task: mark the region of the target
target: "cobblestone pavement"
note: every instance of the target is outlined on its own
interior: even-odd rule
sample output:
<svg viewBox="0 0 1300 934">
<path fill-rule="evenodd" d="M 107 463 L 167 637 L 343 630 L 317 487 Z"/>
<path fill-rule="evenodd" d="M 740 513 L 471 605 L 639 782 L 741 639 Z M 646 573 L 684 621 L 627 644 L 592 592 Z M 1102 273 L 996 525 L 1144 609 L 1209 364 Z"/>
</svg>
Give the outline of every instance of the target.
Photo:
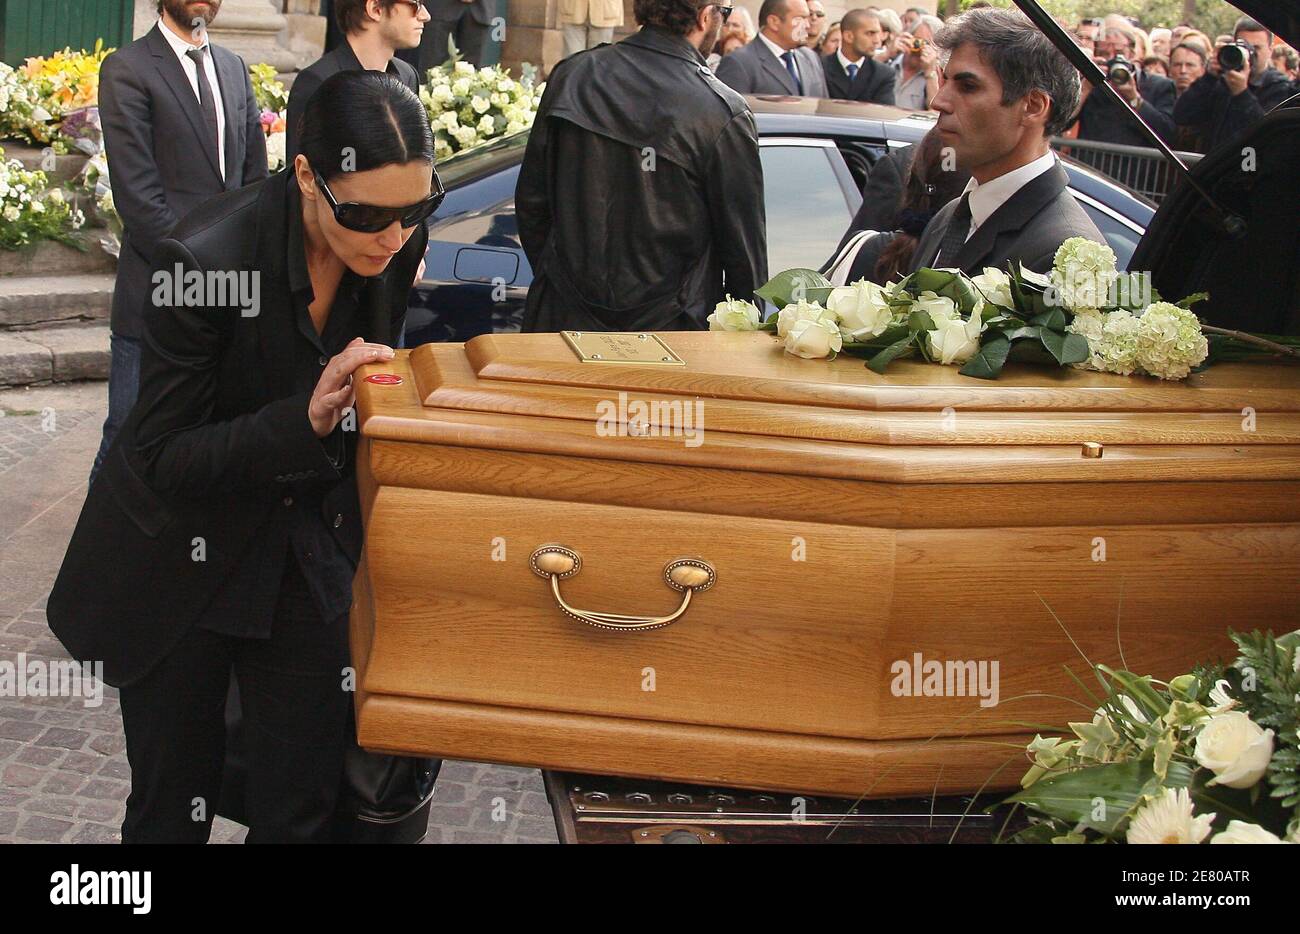
<svg viewBox="0 0 1300 934">
<path fill-rule="evenodd" d="M 85 479 L 98 442 L 106 402 L 102 383 L 24 394 L 0 393 L 0 522 L 0 661 L 17 662 L 19 654 L 46 661 L 69 657 L 47 628 L 44 605 L 84 497 Z M 88 707 L 82 697 L 0 697 L 0 842 L 118 843 L 130 783 L 116 691 L 105 686 L 101 704 Z M 426 843 L 553 843 L 558 838 L 538 770 L 448 760 L 438 777 Z M 242 843 L 246 828 L 218 817 L 210 837 L 213 843 Z"/>
</svg>

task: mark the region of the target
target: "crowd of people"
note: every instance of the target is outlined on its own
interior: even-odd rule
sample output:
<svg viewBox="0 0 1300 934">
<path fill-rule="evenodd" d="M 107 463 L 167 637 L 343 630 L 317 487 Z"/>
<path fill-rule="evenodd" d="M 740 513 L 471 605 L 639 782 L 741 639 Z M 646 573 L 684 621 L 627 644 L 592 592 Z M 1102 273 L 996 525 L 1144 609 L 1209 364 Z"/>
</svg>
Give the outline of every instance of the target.
<svg viewBox="0 0 1300 934">
<path fill-rule="evenodd" d="M 1300 91 L 1300 55 L 1247 16 L 1238 20 L 1232 33 L 1212 37 L 1188 24 L 1147 28 L 1129 16 L 1084 17 L 1078 23 L 1058 22 L 1091 56 L 1120 96 L 1170 147 L 1204 153 L 1212 143 L 1234 137 L 1282 100 Z M 756 25 L 746 8 L 735 6 L 726 17 L 721 40 L 707 60 L 722 81 L 744 94 L 795 94 L 891 104 L 914 110 L 930 109 L 941 79 L 939 50 L 934 41 L 945 22 L 919 6 L 900 13 L 872 6 L 850 9 L 840 20 L 830 23 L 821 0 L 764 0 Z M 1150 141 L 1108 95 L 1090 93 L 1091 84 L 1083 83 L 1083 102 L 1076 119 L 1061 135 L 1085 140 L 1149 147 Z"/>
</svg>

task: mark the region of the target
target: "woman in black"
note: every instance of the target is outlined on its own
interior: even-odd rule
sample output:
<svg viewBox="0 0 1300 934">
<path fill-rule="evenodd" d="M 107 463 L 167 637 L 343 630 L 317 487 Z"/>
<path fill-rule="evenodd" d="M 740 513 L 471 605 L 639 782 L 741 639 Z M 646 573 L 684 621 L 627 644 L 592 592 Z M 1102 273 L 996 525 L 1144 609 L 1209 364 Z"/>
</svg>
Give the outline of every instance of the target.
<svg viewBox="0 0 1300 934">
<path fill-rule="evenodd" d="M 217 197 L 183 219 L 161 247 L 145 329 L 140 397 L 90 490 L 48 607 L 50 626 L 76 658 L 103 661 L 106 682 L 118 686 L 133 784 L 121 833 L 125 842 L 204 842 L 220 795 L 225 741 L 224 708 L 232 670 L 239 684 L 247 765 L 246 812 L 250 841 L 329 841 L 351 730 L 347 614 L 362 535 L 354 472 L 353 373 L 360 365 L 390 360 L 404 320 L 407 295 L 428 240 L 424 222 L 441 201 L 428 119 L 418 98 L 390 75 L 361 71 L 333 75 L 309 101 L 301 125 L 302 151 L 291 167 L 261 182 Z"/>
</svg>

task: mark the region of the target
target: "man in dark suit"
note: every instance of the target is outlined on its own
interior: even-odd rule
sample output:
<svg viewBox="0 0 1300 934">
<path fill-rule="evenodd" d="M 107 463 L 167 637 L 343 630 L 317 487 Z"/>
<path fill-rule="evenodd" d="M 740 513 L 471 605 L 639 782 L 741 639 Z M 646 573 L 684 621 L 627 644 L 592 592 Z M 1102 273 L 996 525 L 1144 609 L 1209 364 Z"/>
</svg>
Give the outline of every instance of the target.
<svg viewBox="0 0 1300 934">
<path fill-rule="evenodd" d="M 955 164 L 973 175 L 961 197 L 942 207 L 925 228 L 913 259 L 912 270 L 922 267 L 958 268 L 971 275 L 988 266 L 1005 269 L 1009 260 L 1041 273 L 1049 269 L 1059 245 L 1070 237 L 1081 236 L 1104 244 L 1104 238 L 1066 188 L 1067 177 L 1049 147 L 1049 137 L 1066 128 L 1079 103 L 1079 74 L 1043 33 L 1018 11 L 978 7 L 951 21 L 935 40 L 949 54 L 943 83 L 931 105 L 940 113 L 935 127 L 943 144 L 952 148 Z"/>
<path fill-rule="evenodd" d="M 416 53 L 401 53 L 402 59 L 414 63 L 421 74 L 447 60 L 449 56 L 448 39 L 452 39 L 462 58 L 477 67 L 481 67 L 496 8 L 496 0 L 423 0 L 433 19 L 426 29 Z"/>
<path fill-rule="evenodd" d="M 298 125 L 308 100 L 325 79 L 338 72 L 366 69 L 385 72 L 397 78 L 418 95 L 420 79 L 413 66 L 395 57 L 397 50 L 418 48 L 423 34 L 429 30 L 429 14 L 424 6 L 403 2 L 382 3 L 377 0 L 335 0 L 334 11 L 336 21 L 344 37 L 338 45 L 296 76 L 289 97 L 286 121 L 286 163 L 291 165 L 299 150 Z"/>
<path fill-rule="evenodd" d="M 827 97 L 828 93 L 825 76 L 820 59 L 814 51 L 802 45 L 808 32 L 809 14 L 806 0 L 764 0 L 759 12 L 760 31 L 752 41 L 723 58 L 717 67 L 717 77 L 739 93 Z"/>
<path fill-rule="evenodd" d="M 111 311 L 109 409 L 91 476 L 92 481 L 138 395 L 143 311 L 150 293 L 150 274 L 157 247 L 181 218 L 208 198 L 268 176 L 266 142 L 246 65 L 237 54 L 211 44 L 202 25 L 210 24 L 220 8 L 220 1 L 159 0 L 160 20 L 146 35 L 106 57 L 100 72 L 99 107 L 116 208 L 124 225 Z"/>
<path fill-rule="evenodd" d="M 888 65 L 875 61 L 872 56 L 881 43 L 884 33 L 878 16 L 861 9 L 853 9 L 846 14 L 841 22 L 841 46 L 835 53 L 825 56 L 822 60 L 829 96 L 835 98 L 893 105 L 895 101 L 894 91 L 895 77 L 893 70 Z"/>
</svg>

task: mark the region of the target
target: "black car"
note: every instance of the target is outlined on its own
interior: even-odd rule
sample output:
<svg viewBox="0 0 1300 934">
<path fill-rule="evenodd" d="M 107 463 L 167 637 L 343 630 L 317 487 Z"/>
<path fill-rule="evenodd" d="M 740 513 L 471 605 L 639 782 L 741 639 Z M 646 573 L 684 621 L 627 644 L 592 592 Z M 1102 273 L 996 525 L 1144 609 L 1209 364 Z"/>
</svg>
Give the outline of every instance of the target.
<svg viewBox="0 0 1300 934">
<path fill-rule="evenodd" d="M 810 98 L 750 96 L 759 132 L 764 173 L 769 271 L 799 266 L 819 268 L 829 259 L 860 205 L 862 185 L 870 168 L 889 148 L 916 143 L 932 126 L 936 115 L 880 105 Z M 519 330 L 532 271 L 519 241 L 514 206 L 516 180 L 529 135 L 526 130 L 455 156 L 438 165 L 448 195 L 430 222 L 425 275 L 412 292 L 404 344 L 407 348 L 434 341 L 464 341 L 483 333 Z M 1125 268 L 1154 211 L 1152 204 L 1068 158 L 1063 158 L 1071 190 L 1117 254 L 1121 268 Z"/>
</svg>

